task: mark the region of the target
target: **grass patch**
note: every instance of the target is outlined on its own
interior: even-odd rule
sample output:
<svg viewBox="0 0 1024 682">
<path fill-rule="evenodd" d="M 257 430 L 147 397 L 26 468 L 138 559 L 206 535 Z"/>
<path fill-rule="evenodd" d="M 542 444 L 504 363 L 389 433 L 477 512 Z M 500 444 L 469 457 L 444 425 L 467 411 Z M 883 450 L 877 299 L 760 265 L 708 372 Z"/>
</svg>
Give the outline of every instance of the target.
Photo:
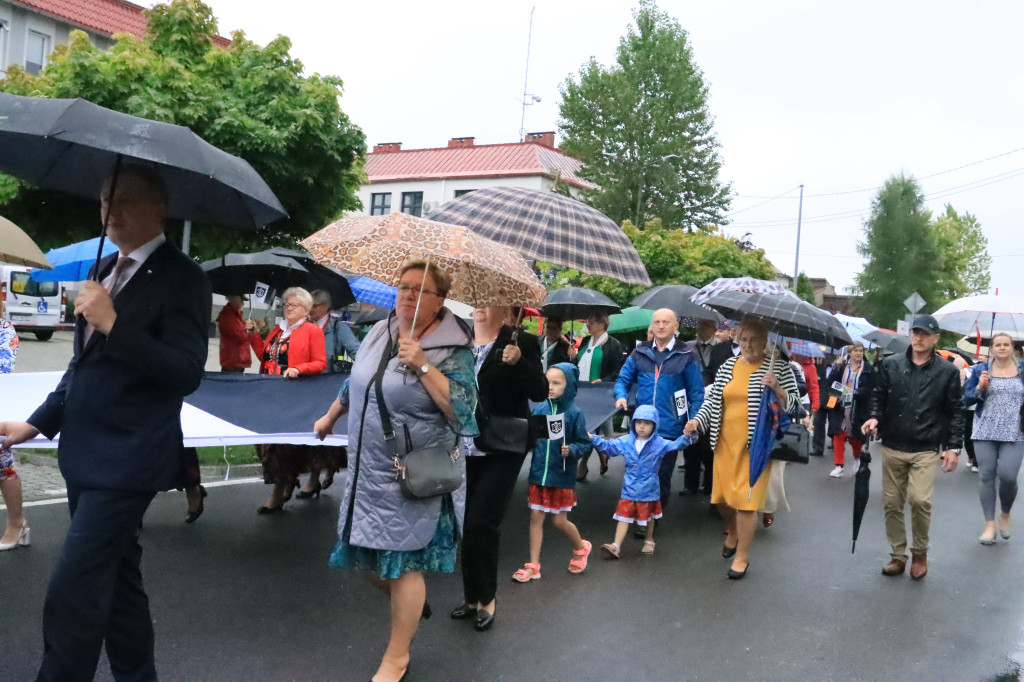
<svg viewBox="0 0 1024 682">
<path fill-rule="evenodd" d="M 237 445 L 235 446 L 227 446 L 226 451 L 227 461 L 232 465 L 258 463 L 254 445 Z M 225 447 L 219 446 L 197 448 L 199 465 L 223 465 L 225 461 Z"/>
</svg>

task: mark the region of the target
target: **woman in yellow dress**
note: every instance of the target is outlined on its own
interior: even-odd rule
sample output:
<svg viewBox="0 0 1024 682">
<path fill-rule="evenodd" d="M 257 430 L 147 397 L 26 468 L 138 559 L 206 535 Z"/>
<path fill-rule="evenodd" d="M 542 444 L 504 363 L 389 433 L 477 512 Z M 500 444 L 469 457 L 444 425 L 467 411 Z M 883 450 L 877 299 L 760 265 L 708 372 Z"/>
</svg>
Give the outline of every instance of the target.
<svg viewBox="0 0 1024 682">
<path fill-rule="evenodd" d="M 684 432 L 689 435 L 697 431 L 707 436 L 714 451 L 712 503 L 717 504 L 730 532 L 722 549 L 723 557 L 733 559 L 727 576 L 732 580 L 745 577 L 749 563 L 749 549 L 756 528 L 757 510 L 763 507 L 772 466 L 770 462 L 753 487 L 750 486 L 749 473 L 750 460 L 749 445 L 753 432 L 763 387 L 771 388 L 788 413 L 795 414 L 800 400 L 796 380 L 788 363 L 781 361 L 772 362 L 766 351 L 768 330 L 760 320 L 748 319 L 741 324 L 738 340 L 741 354 L 726 361 L 718 371 L 714 382 L 706 391 L 704 403 L 693 420 L 687 423 Z"/>
</svg>

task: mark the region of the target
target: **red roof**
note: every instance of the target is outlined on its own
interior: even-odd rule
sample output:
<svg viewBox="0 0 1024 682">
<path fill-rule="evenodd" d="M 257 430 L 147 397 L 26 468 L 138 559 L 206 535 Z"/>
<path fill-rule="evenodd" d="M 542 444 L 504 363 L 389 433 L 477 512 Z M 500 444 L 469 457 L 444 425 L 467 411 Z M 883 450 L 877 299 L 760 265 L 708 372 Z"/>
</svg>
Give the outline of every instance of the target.
<svg viewBox="0 0 1024 682">
<path fill-rule="evenodd" d="M 109 36 L 118 33 L 127 33 L 140 37 L 146 36 L 147 22 L 144 12 L 145 8 L 124 0 L 10 0 L 15 4 L 27 7 L 79 27 Z M 230 40 L 219 36 L 213 36 L 213 42 L 222 48 L 230 44 Z"/>
<path fill-rule="evenodd" d="M 453 148 L 433 148 L 371 153 L 366 156 L 366 170 L 370 184 L 396 181 L 442 179 L 548 175 L 558 171 L 562 180 L 577 187 L 591 189 L 597 186 L 577 175 L 582 165 L 578 160 L 550 147 L 538 143 L 524 142 Z"/>
</svg>

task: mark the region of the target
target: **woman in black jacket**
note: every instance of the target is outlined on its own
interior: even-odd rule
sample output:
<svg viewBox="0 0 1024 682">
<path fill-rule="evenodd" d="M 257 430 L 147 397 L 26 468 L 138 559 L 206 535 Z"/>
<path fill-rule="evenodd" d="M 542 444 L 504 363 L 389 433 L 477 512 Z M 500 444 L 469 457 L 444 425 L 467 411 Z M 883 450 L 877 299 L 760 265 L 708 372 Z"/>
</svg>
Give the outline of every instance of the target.
<svg viewBox="0 0 1024 682">
<path fill-rule="evenodd" d="M 614 381 L 618 376 L 619 371 L 624 363 L 627 355 L 621 343 L 607 333 L 610 317 L 604 313 L 597 313 L 588 317 L 586 324 L 590 334 L 583 338 L 578 351 L 570 346 L 570 359 L 580 370 L 580 382 L 597 383 L 604 381 Z M 589 470 L 588 465 L 590 453 L 579 460 L 577 480 L 582 481 L 586 479 Z M 612 436 L 612 423 L 609 419 L 598 428 L 597 433 L 606 439 Z M 598 453 L 601 465 L 600 474 L 606 474 L 608 467 L 608 456 Z"/>
<path fill-rule="evenodd" d="M 454 620 L 475 617 L 476 630 L 487 630 L 494 622 L 500 533 L 500 528 L 527 451 L 533 445 L 528 435 L 517 444 L 508 443 L 506 451 L 488 443 L 486 436 L 496 417 L 521 419 L 519 424 L 527 428 L 530 412 L 529 400 L 540 401 L 547 397 L 548 384 L 541 366 L 540 349 L 537 337 L 510 325 L 511 312 L 507 307 L 474 309 L 474 349 L 478 389 L 477 421 L 483 436 L 462 445 L 466 457 L 466 498 L 462 546 L 462 572 L 465 602 L 449 613 Z M 491 433 L 500 439 L 514 435 L 515 426 L 506 423 Z"/>
<path fill-rule="evenodd" d="M 829 475 L 836 478 L 843 476 L 844 459 L 846 442 L 849 441 L 853 452 L 854 466 L 858 464 L 865 437 L 860 428 L 869 416 L 871 393 L 875 383 L 874 368 L 864 359 L 865 349 L 861 342 L 855 342 L 847 348 L 847 352 L 828 372 L 825 385 L 821 387 L 821 397 L 822 409 L 826 409 L 828 425 L 827 435 L 832 438 L 835 467 Z"/>
</svg>

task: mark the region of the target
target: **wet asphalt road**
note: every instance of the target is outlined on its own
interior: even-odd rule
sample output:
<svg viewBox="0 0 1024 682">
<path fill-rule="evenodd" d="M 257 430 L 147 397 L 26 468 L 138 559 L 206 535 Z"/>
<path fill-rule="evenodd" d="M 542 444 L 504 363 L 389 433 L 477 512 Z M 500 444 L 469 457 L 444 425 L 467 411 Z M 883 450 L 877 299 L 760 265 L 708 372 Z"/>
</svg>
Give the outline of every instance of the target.
<svg viewBox="0 0 1024 682">
<path fill-rule="evenodd" d="M 993 680 L 1017 667 L 1024 630 L 1024 516 L 1011 539 L 986 548 L 976 542 L 983 524 L 976 491 L 977 476 L 962 468 L 937 478 L 929 575 L 919 583 L 879 575 L 888 554 L 882 520 L 879 462 L 873 466 L 872 493 L 856 554 L 849 553 L 853 477 L 828 479 L 831 458 L 788 467 L 786 479 L 792 512 L 779 514 L 771 530 L 758 529 L 747 579 L 729 582 L 720 552 L 722 525 L 707 512 L 706 498 L 672 498 L 653 558 L 639 556 L 639 541 L 628 540 L 622 561 L 608 563 L 595 553 L 586 574 L 574 577 L 564 570 L 571 553 L 567 541 L 549 529 L 542 558 L 543 579 L 523 586 L 507 579 L 527 558 L 528 515 L 524 472 L 505 525 L 496 624 L 489 633 L 476 633 L 468 622 L 450 621 L 445 613 L 462 600 L 458 574 L 428 576 L 428 595 L 436 615 L 422 625 L 413 648 L 412 680 Z M 318 500 L 289 502 L 286 514 L 257 518 L 254 509 L 266 499 L 267 488 L 256 482 L 210 488 L 206 514 L 192 527 L 182 523 L 185 502 L 181 493 L 159 494 L 147 515 L 143 535 L 145 576 L 156 627 L 158 669 L 163 681 L 366 680 L 375 671 L 388 634 L 387 602 L 362 576 L 325 567 L 334 540 L 340 494 L 337 485 Z M 28 507 L 33 544 L 0 556 L 0 682 L 32 680 L 41 657 L 41 610 L 47 582 L 68 526 L 66 504 Z M 572 517 L 595 546 L 610 540 L 623 465 L 614 460 L 609 474 L 579 485 L 580 508 Z M 70 355 L 70 334 L 60 332 L 44 344 L 27 335 L 18 358 L 17 371 L 63 370 Z M 211 368 L 216 369 L 217 341 L 211 340 Z M 111 679 L 104 660 L 97 679 Z"/>
<path fill-rule="evenodd" d="M 991 680 L 1013 668 L 1024 620 L 1024 520 L 1011 540 L 986 548 L 976 542 L 982 523 L 976 492 L 977 475 L 962 468 L 937 479 L 929 574 L 921 583 L 879 575 L 887 556 L 877 472 L 856 555 L 849 552 L 853 476 L 829 480 L 830 461 L 815 458 L 808 467 L 789 465 L 787 484 L 792 512 L 780 514 L 770 531 L 758 530 L 747 579 L 737 582 L 726 580 L 727 562 L 720 557 L 721 527 L 700 498 L 673 498 L 653 557 L 639 556 L 639 541 L 628 540 L 622 561 L 608 562 L 595 554 L 586 574 L 567 574 L 568 541 L 548 530 L 543 556 L 543 579 L 523 586 L 507 579 L 527 558 L 526 478 L 521 479 L 505 526 L 496 624 L 491 632 L 476 633 L 469 623 L 449 620 L 445 612 L 461 600 L 458 575 L 428 576 L 428 595 L 436 615 L 422 626 L 414 644 L 411 680 Z M 254 512 L 268 492 L 261 483 L 211 487 L 206 514 L 193 527 L 183 524 L 184 500 L 180 493 L 160 494 L 150 509 L 143 533 L 144 569 L 156 627 L 158 669 L 163 680 L 366 680 L 374 672 L 388 635 L 387 602 L 360 575 L 325 567 L 334 538 L 340 492 L 336 488 L 310 502 L 292 501 L 283 515 L 259 518 Z M 33 546 L 0 555 L 0 643 L 0 681 L 31 680 L 41 655 L 41 608 L 47 580 L 67 526 L 65 505 L 29 507 Z M 609 474 L 579 485 L 580 509 L 573 515 L 585 537 L 597 544 L 610 540 L 622 468 L 615 460 Z M 98 679 L 111 679 L 103 662 Z"/>
</svg>

